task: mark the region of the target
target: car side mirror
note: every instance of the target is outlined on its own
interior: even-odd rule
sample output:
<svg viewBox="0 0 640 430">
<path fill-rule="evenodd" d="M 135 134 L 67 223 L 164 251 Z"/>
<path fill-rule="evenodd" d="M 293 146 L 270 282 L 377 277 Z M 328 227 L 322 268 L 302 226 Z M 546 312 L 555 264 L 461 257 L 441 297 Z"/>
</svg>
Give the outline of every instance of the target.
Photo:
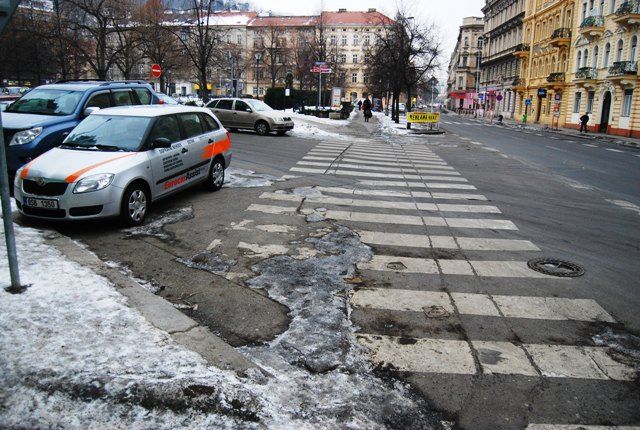
<svg viewBox="0 0 640 430">
<path fill-rule="evenodd" d="M 97 107 L 93 106 L 95 107 L 89 107 L 85 108 L 84 113 L 83 111 L 84 116 L 88 116 L 95 112 L 99 111 L 100 109 L 101 108 Z"/>
<path fill-rule="evenodd" d="M 246 110 L 245 108 L 246 112 L 251 113 L 252 112 L 251 108 L 246 108 Z"/>
<path fill-rule="evenodd" d="M 172 144 L 170 140 L 166 138 L 156 138 L 152 143 L 152 147 L 153 149 L 164 148 L 170 148 Z"/>
</svg>

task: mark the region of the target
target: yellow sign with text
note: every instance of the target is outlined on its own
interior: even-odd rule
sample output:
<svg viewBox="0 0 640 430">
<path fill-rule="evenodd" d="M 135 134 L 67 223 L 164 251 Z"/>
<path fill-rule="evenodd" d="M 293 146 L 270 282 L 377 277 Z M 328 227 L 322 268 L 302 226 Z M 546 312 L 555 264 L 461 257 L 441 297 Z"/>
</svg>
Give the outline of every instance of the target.
<svg viewBox="0 0 640 430">
<path fill-rule="evenodd" d="M 438 123 L 439 121 L 440 113 L 410 112 L 406 114 L 407 122 L 412 123 Z"/>
</svg>

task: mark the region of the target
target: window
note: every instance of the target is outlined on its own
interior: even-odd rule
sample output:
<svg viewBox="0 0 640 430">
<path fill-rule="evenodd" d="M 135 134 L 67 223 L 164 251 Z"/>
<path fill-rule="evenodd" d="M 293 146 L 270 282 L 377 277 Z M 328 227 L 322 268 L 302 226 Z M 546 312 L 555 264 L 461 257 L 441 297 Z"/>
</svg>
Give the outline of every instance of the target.
<svg viewBox="0 0 640 430">
<path fill-rule="evenodd" d="M 340 63 L 346 63 L 346 54 L 341 54 L 340 57 Z"/>
<path fill-rule="evenodd" d="M 148 90 L 140 88 L 136 88 L 138 89 L 134 89 L 135 93 L 136 93 L 141 104 L 146 105 L 151 103 L 151 94 Z"/>
<path fill-rule="evenodd" d="M 237 36 L 237 44 L 240 45 L 242 44 L 242 36 L 243 35 L 239 34 Z"/>
<path fill-rule="evenodd" d="M 353 83 L 357 83 L 357 79 L 358 75 L 357 73 L 352 73 L 352 75 L 351 82 Z"/>
<path fill-rule="evenodd" d="M 631 40 L 630 55 L 629 61 L 635 61 L 636 57 L 637 49 L 637 40 L 638 42 L 637 36 L 634 35 Z"/>
<path fill-rule="evenodd" d="M 359 38 L 359 34 L 358 36 L 357 34 L 353 36 L 353 46 L 359 46 L 360 43 Z"/>
<path fill-rule="evenodd" d="M 621 115 L 623 117 L 630 117 L 631 111 L 633 94 L 633 90 L 625 90 L 624 93 L 622 108 Z"/>
<path fill-rule="evenodd" d="M 220 127 L 218 123 L 209 115 L 204 113 L 200 113 L 201 119 L 205 129 L 205 131 L 211 131 L 218 130 Z"/>
<path fill-rule="evenodd" d="M 364 74 L 363 77 L 363 82 L 364 84 L 368 84 L 369 82 L 369 78 L 368 74 Z"/>
<path fill-rule="evenodd" d="M 593 65 L 594 68 L 598 68 L 598 62 L 599 50 L 599 46 L 595 46 L 594 50 Z"/>
<path fill-rule="evenodd" d="M 216 99 L 211 101 L 205 106 L 210 109 L 215 108 L 219 101 L 221 101 L 218 99 Z"/>
<path fill-rule="evenodd" d="M 481 36 L 479 39 L 478 37 L 477 45 L 478 49 L 482 49 L 483 47 L 483 39 Z"/>
<path fill-rule="evenodd" d="M 582 52 L 580 51 L 577 52 L 576 70 L 576 71 L 581 67 L 582 57 Z"/>
<path fill-rule="evenodd" d="M 584 50 L 583 67 L 587 67 L 588 66 L 589 50 L 587 49 Z"/>
<path fill-rule="evenodd" d="M 595 92 L 593 91 L 589 91 L 588 94 L 587 106 L 586 111 L 588 113 L 592 113 L 593 111 L 594 100 L 595 96 Z"/>
<path fill-rule="evenodd" d="M 187 139 L 202 134 L 203 132 L 202 122 L 198 113 L 184 113 L 180 115 L 180 121 L 182 125 L 185 135 L 185 139 Z"/>
<path fill-rule="evenodd" d="M 127 90 L 123 90 L 125 91 L 113 91 L 114 105 L 115 106 L 127 106 L 134 105 L 134 103 L 132 97 L 131 91 Z"/>
<path fill-rule="evenodd" d="M 609 66 L 609 62 L 610 52 L 611 47 L 610 43 L 608 43 L 605 45 L 605 49 L 603 61 L 603 67 L 606 68 Z"/>
<path fill-rule="evenodd" d="M 581 103 L 581 99 L 582 93 L 580 92 L 576 92 L 575 95 L 573 110 L 573 113 L 579 113 L 580 111 Z"/>
<path fill-rule="evenodd" d="M 468 37 L 465 37 L 464 40 L 464 47 L 468 47 L 469 45 L 469 41 Z"/>
<path fill-rule="evenodd" d="M 337 39 L 336 35 L 331 35 L 330 38 L 330 45 L 336 45 L 337 43 Z"/>
<path fill-rule="evenodd" d="M 616 0 L 610 0 L 610 13 L 614 13 L 616 10 Z"/>
<path fill-rule="evenodd" d="M 341 42 L 342 46 L 346 46 L 347 44 L 347 35 L 342 35 Z"/>
<path fill-rule="evenodd" d="M 352 62 L 355 64 L 359 63 L 358 62 L 358 56 L 357 54 L 353 54 L 352 58 Z"/>
<path fill-rule="evenodd" d="M 622 60 L 623 46 L 623 41 L 621 40 L 620 39 L 617 45 L 616 61 L 618 62 Z"/>
<path fill-rule="evenodd" d="M 229 45 L 231 42 L 231 34 L 227 34 L 226 41 Z"/>
<path fill-rule="evenodd" d="M 240 111 L 245 112 L 250 111 L 250 107 L 249 106 L 246 102 L 240 100 L 236 100 L 235 105 L 235 111 Z"/>
<path fill-rule="evenodd" d="M 162 116 L 157 119 L 153 127 L 150 132 L 149 136 L 148 141 L 152 143 L 155 139 L 160 138 L 164 138 L 169 139 L 170 142 L 173 143 L 181 140 L 180 130 L 177 119 L 175 115 L 171 115 L 167 116 Z"/>
<path fill-rule="evenodd" d="M 216 109 L 231 110 L 232 110 L 233 100 L 229 99 L 224 99 L 220 100 L 216 107 Z"/>
<path fill-rule="evenodd" d="M 97 107 L 101 109 L 107 108 L 111 105 L 110 101 L 109 92 L 104 92 L 95 94 L 90 98 L 85 107 L 85 108 L 90 107 Z"/>
<path fill-rule="evenodd" d="M 370 34 L 369 36 L 368 34 L 364 36 L 364 46 L 369 46 L 370 44 Z"/>
</svg>

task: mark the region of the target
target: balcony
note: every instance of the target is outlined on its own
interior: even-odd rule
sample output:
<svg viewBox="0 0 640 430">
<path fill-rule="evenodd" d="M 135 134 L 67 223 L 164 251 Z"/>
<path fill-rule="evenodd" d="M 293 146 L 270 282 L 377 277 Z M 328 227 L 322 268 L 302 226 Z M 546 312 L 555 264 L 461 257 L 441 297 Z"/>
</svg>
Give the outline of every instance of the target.
<svg viewBox="0 0 640 430">
<path fill-rule="evenodd" d="M 608 70 L 608 79 L 614 81 L 618 81 L 621 85 L 631 84 L 635 84 L 638 78 L 638 63 L 634 61 L 620 61 L 618 62 L 614 62 L 612 66 Z"/>
<path fill-rule="evenodd" d="M 576 85 L 588 88 L 595 88 L 597 83 L 598 75 L 598 69 L 590 67 L 582 67 L 575 73 L 575 77 L 574 82 Z"/>
<path fill-rule="evenodd" d="M 604 19 L 602 15 L 592 15 L 585 18 L 582 22 L 579 30 L 581 35 L 590 39 L 594 38 L 599 37 L 603 34 L 605 30 L 604 23 Z"/>
<path fill-rule="evenodd" d="M 519 78 L 515 78 L 512 83 L 512 89 L 515 91 L 524 91 L 526 88 L 525 82 L 523 79 Z"/>
<path fill-rule="evenodd" d="M 616 17 L 613 18 L 613 21 L 617 24 L 628 29 L 636 25 L 640 24 L 640 1 L 635 0 L 633 1 L 627 1 L 621 4 L 619 8 L 616 11 Z"/>
<path fill-rule="evenodd" d="M 530 53 L 530 45 L 526 44 L 518 44 L 514 49 L 514 55 L 522 59 L 528 57 Z"/>
<path fill-rule="evenodd" d="M 565 86 L 565 73 L 563 72 L 554 72 L 556 73 L 551 73 L 547 78 L 547 85 L 545 85 L 549 88 L 561 88 Z"/>
<path fill-rule="evenodd" d="M 569 28 L 559 28 L 553 32 L 551 37 L 548 42 L 548 46 L 553 47 L 567 47 L 570 45 L 572 32 Z"/>
</svg>

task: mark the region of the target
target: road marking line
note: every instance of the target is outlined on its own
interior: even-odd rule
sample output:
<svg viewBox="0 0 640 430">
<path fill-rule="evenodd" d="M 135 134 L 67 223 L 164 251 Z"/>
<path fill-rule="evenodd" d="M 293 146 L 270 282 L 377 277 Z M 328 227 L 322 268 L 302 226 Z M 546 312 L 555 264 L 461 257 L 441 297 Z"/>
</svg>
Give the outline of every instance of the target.
<svg viewBox="0 0 640 430">
<path fill-rule="evenodd" d="M 359 222 L 364 222 L 409 225 L 423 225 L 422 218 L 418 216 L 381 214 L 360 212 L 336 211 L 330 210 L 326 212 L 326 218 L 335 220 Z M 444 219 L 441 223 L 444 224 Z"/>
<path fill-rule="evenodd" d="M 416 179 L 441 181 L 462 182 L 467 182 L 467 179 L 460 177 L 449 177 L 425 175 L 404 174 L 386 173 L 363 172 L 339 169 L 331 169 L 327 171 L 324 169 L 291 167 L 290 171 L 305 173 L 325 174 L 329 175 L 352 176 L 361 177 L 384 178 L 407 179 Z"/>
<path fill-rule="evenodd" d="M 444 166 L 439 164 L 419 163 L 386 162 L 374 161 L 366 160 L 359 157 L 341 157 L 339 162 L 357 163 L 355 164 L 398 167 L 423 168 L 446 170 L 454 170 L 454 168 L 450 166 Z M 325 161 L 332 162 L 337 159 L 334 157 L 303 156 L 303 160 L 318 161 Z"/>
<path fill-rule="evenodd" d="M 471 341 L 472 345 L 477 352 L 480 365 L 484 374 L 513 374 L 531 376 L 540 376 L 530 362 L 523 348 L 512 343 L 508 342 L 486 341 Z"/>
<path fill-rule="evenodd" d="M 401 181 L 389 181 L 367 180 L 362 180 L 358 182 L 362 185 L 373 186 L 412 187 L 417 188 L 451 189 L 464 190 L 477 190 L 476 186 L 465 184 L 456 184 L 434 183 L 405 182 Z"/>
<path fill-rule="evenodd" d="M 587 147 L 596 148 L 599 146 L 592 144 L 583 144 L 585 143 L 581 144 L 581 145 Z"/>
<path fill-rule="evenodd" d="M 425 248 L 461 249 L 479 251 L 541 251 L 538 247 L 528 240 L 500 239 L 477 238 L 467 237 L 456 237 L 458 245 L 452 236 L 432 236 L 412 234 L 393 233 L 363 230 L 358 232 L 362 242 L 375 245 L 399 246 Z"/>
<path fill-rule="evenodd" d="M 415 158 L 397 155 L 393 156 L 393 153 L 391 156 L 387 155 L 386 157 L 380 156 L 372 156 L 371 153 L 353 153 L 350 151 L 348 151 L 343 154 L 346 157 L 356 158 L 360 159 L 376 161 L 385 161 L 394 162 L 392 161 L 410 162 L 415 160 L 426 163 L 440 165 L 448 165 L 441 158 L 437 157 L 422 158 L 418 159 Z M 315 151 L 311 151 L 306 155 L 314 155 L 313 152 Z"/>
<path fill-rule="evenodd" d="M 297 207 L 287 207 L 268 205 L 255 204 L 251 204 L 245 211 L 253 211 L 272 214 L 283 214 L 294 213 L 297 211 Z"/>
<path fill-rule="evenodd" d="M 446 193 L 414 192 L 395 190 L 380 190 L 358 189 L 334 187 L 317 187 L 314 188 L 321 192 L 343 194 L 361 196 L 387 197 L 410 198 L 430 198 L 444 200 L 475 200 L 484 201 L 488 200 L 485 196 L 478 194 Z"/>
<path fill-rule="evenodd" d="M 610 379 L 623 381 L 635 379 L 635 371 L 622 364 L 611 359 L 607 353 L 607 348 L 555 345 L 524 345 L 544 376 L 551 377 L 557 377 L 591 379 Z"/>
<path fill-rule="evenodd" d="M 461 174 L 452 170 L 439 171 L 441 170 L 417 170 L 412 167 L 384 167 L 376 165 L 352 164 L 344 163 L 345 160 L 340 160 L 332 163 L 313 161 L 298 161 L 297 165 L 307 166 L 326 167 L 328 168 L 333 166 L 345 169 L 368 170 L 386 172 L 407 172 L 431 174 L 435 174 L 457 176 Z"/>
<path fill-rule="evenodd" d="M 575 299 L 543 297 L 523 297 L 498 295 L 493 297 L 497 305 L 503 313 L 505 317 L 556 320 L 594 321 L 615 323 L 616 322 L 595 300 L 587 299 Z"/>
<path fill-rule="evenodd" d="M 482 145 L 482 143 L 475 141 L 470 142 L 475 145 Z"/>
<path fill-rule="evenodd" d="M 445 219 L 449 227 L 458 228 L 469 228 L 488 229 L 511 230 L 518 230 L 518 229 L 513 222 L 506 220 L 482 219 L 449 218 Z M 426 223 L 428 221 L 428 217 L 424 217 Z M 429 225 L 439 225 L 437 224 L 426 224 Z"/>
<path fill-rule="evenodd" d="M 524 261 L 490 261 L 444 260 L 437 260 L 442 274 L 447 275 L 473 275 L 473 268 L 479 276 L 488 277 L 538 278 L 550 278 L 559 279 L 531 270 Z M 362 269 L 388 272 L 419 273 L 432 274 L 434 273 L 430 268 L 432 264 L 435 264 L 435 260 L 422 258 L 393 256 L 387 255 L 375 255 L 371 261 L 357 264 Z M 389 263 L 402 263 L 402 265 L 395 265 Z M 486 269 L 490 266 L 490 270 Z M 402 267 L 403 264 L 406 268 Z"/>
<path fill-rule="evenodd" d="M 614 152 L 619 153 L 623 153 L 624 151 L 616 149 L 610 148 L 605 148 L 606 151 Z"/>
<path fill-rule="evenodd" d="M 401 339 L 396 337 L 359 334 L 357 336 L 358 342 L 370 348 L 370 360 L 376 363 L 391 363 L 398 371 L 409 371 L 427 373 L 466 374 L 472 375 L 476 373 L 475 363 L 469 345 L 466 341 L 431 339 L 415 339 L 415 344 L 401 344 Z"/>
<path fill-rule="evenodd" d="M 640 206 L 634 204 L 630 202 L 622 200 L 606 200 L 606 201 L 624 209 L 630 210 L 636 212 L 639 216 L 640 214 Z"/>
</svg>

